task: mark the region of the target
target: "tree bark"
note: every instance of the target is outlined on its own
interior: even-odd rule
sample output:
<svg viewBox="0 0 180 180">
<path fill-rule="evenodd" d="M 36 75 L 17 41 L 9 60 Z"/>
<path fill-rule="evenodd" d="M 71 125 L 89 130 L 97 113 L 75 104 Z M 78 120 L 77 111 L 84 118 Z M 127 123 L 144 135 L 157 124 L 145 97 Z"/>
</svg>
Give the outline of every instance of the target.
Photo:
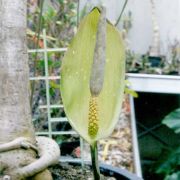
<svg viewBox="0 0 180 180">
<path fill-rule="evenodd" d="M 26 0 L 0 0 L 0 179 L 7 178 L 14 180 L 26 179 L 26 177 L 31 176 L 45 169 L 50 164 L 54 163 L 59 155 L 59 147 L 51 140 L 48 141 L 47 146 L 50 146 L 51 142 L 54 143 L 52 147 L 55 149 L 55 155 L 53 160 L 47 157 L 47 152 L 43 149 L 36 147 L 36 140 L 31 118 L 29 98 L 29 74 L 26 41 Z M 36 161 L 36 151 L 40 150 L 39 155 L 42 152 L 41 162 L 45 162 L 45 168 L 39 163 L 41 167 L 39 170 Z M 40 138 L 38 143 L 42 146 L 41 141 L 47 141 L 46 139 Z M 42 179 L 41 174 L 45 175 L 41 172 L 36 179 Z M 43 143 L 43 148 L 46 147 Z"/>
<path fill-rule="evenodd" d="M 0 144 L 9 142 L 19 137 L 25 137 L 29 139 L 35 145 L 35 135 L 31 121 L 31 118 L 28 89 L 28 80 L 29 76 L 28 71 L 28 63 L 26 43 L 26 0 L 0 0 Z M 36 155 L 34 151 L 30 150 L 15 149 L 15 150 L 5 152 L 0 154 L 0 172 L 9 174 L 13 169 L 23 165 L 30 164 L 28 163 L 32 162 Z"/>
</svg>

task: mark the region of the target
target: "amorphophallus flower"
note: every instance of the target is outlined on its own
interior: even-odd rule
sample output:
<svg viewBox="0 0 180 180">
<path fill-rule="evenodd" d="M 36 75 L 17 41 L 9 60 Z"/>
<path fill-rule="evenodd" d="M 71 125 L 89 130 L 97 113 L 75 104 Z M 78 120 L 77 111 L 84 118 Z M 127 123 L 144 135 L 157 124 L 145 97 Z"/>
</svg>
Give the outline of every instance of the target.
<svg viewBox="0 0 180 180">
<path fill-rule="evenodd" d="M 107 137 L 113 130 L 118 120 L 122 102 L 124 89 L 125 69 L 125 51 L 120 33 L 109 21 L 105 19 L 105 11 L 94 8 L 81 22 L 77 33 L 73 39 L 65 55 L 62 63 L 61 80 L 61 93 L 65 111 L 69 121 L 72 126 L 87 142 L 91 144 L 100 139 Z"/>
<path fill-rule="evenodd" d="M 108 136 L 113 130 L 115 125 L 118 120 L 119 113 L 121 109 L 122 99 L 123 99 L 125 71 L 125 52 L 122 39 L 120 34 L 116 28 L 111 23 L 106 20 L 106 11 L 104 7 L 100 8 L 102 9 L 94 8 L 84 19 L 81 23 L 77 33 L 70 44 L 62 63 L 61 84 L 61 93 L 65 111 L 72 126 L 90 145 L 93 171 L 95 180 L 100 180 L 100 172 L 98 162 L 97 141 Z"/>
</svg>

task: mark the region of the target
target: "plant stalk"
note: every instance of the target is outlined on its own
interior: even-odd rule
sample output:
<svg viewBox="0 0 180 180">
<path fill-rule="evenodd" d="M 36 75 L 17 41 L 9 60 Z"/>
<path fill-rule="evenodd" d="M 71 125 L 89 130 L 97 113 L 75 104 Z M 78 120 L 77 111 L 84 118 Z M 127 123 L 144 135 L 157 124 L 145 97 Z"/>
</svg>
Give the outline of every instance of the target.
<svg viewBox="0 0 180 180">
<path fill-rule="evenodd" d="M 125 0 L 123 7 L 119 16 L 115 24 L 115 26 L 117 26 L 121 18 L 125 8 L 127 4 L 128 0 Z"/>
<path fill-rule="evenodd" d="M 94 144 L 90 145 L 91 153 L 92 166 L 94 178 L 94 180 L 100 180 L 101 179 L 100 176 L 100 172 L 98 160 L 98 154 L 97 141 L 95 141 Z"/>
<path fill-rule="evenodd" d="M 41 1 L 40 2 L 40 10 L 37 28 L 35 35 L 36 38 L 37 36 L 37 43 L 36 43 L 34 48 L 37 49 L 38 49 L 39 45 L 40 35 L 42 23 L 43 10 L 44 0 L 43 0 Z M 32 110 L 33 104 L 33 96 L 35 88 L 35 86 L 36 82 L 34 80 L 31 85 L 31 89 L 30 100 L 30 104 Z M 33 75 L 35 78 L 36 74 L 37 64 L 38 57 L 38 53 L 36 50 L 34 60 L 34 65 L 33 63 L 34 69 Z"/>
</svg>

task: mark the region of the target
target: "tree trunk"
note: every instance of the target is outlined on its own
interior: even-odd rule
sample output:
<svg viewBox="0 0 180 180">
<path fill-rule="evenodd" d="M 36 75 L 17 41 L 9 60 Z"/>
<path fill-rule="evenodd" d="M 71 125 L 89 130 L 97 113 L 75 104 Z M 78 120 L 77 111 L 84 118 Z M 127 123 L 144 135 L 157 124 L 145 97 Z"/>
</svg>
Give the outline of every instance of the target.
<svg viewBox="0 0 180 180">
<path fill-rule="evenodd" d="M 26 0 L 0 0 L 0 179 L 7 178 L 14 179 L 26 179 L 26 177 L 31 176 L 38 172 L 43 170 L 43 168 L 38 169 L 38 167 L 35 161 L 36 159 L 36 143 L 35 134 L 31 120 L 30 106 L 29 101 L 29 74 L 26 41 Z M 29 165 L 34 163 L 35 170 L 33 169 L 33 174 L 26 170 L 32 169 Z M 56 159 L 59 154 L 59 150 L 55 144 L 56 154 Z M 46 167 L 50 164 L 46 163 Z M 40 177 L 35 179 L 41 179 Z"/>
<path fill-rule="evenodd" d="M 14 140 L 19 137 L 25 137 L 30 138 L 30 141 L 35 145 L 35 139 L 34 132 L 31 121 L 28 88 L 28 62 L 26 44 L 26 0 L 0 0 L 0 143 L 6 143 Z M 4 152 L 0 154 L 0 172 L 3 174 L 9 174 L 14 169 L 23 165 L 29 164 L 35 157 L 35 153 L 31 149 L 29 150 L 15 149 L 15 150 Z"/>
</svg>

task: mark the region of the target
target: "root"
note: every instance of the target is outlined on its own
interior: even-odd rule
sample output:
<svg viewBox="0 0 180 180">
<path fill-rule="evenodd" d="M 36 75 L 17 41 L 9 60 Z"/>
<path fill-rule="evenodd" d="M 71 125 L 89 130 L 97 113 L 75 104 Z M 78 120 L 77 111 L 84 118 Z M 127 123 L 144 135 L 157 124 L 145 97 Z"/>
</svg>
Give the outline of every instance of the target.
<svg viewBox="0 0 180 180">
<path fill-rule="evenodd" d="M 49 170 L 45 169 L 45 170 L 37 174 L 33 177 L 32 176 L 32 180 L 53 180 L 52 176 Z"/>
<path fill-rule="evenodd" d="M 42 171 L 48 167 L 49 166 L 57 163 L 59 159 L 60 155 L 60 152 L 59 147 L 55 141 L 49 138 L 45 137 L 37 137 L 36 140 L 37 140 L 38 150 L 40 158 L 36 161 L 24 167 L 17 170 L 17 174 L 18 174 L 22 177 L 29 177 Z"/>
<path fill-rule="evenodd" d="M 30 148 L 36 150 L 34 151 L 38 151 L 39 159 L 36 160 L 30 164 L 29 165 L 12 170 L 10 173 L 5 175 L 4 178 L 8 176 L 9 176 L 13 179 L 19 179 L 17 180 L 23 179 L 34 176 L 34 180 L 42 180 L 47 178 L 42 178 L 46 176 L 49 178 L 46 180 L 51 180 L 52 178 L 49 171 L 45 169 L 49 166 L 57 163 L 59 159 L 60 155 L 60 150 L 58 145 L 55 141 L 50 138 L 44 137 L 36 137 L 37 143 L 37 148 L 33 145 L 26 138 L 20 137 L 11 142 L 0 145 L 0 153 L 5 152 L 11 150 L 22 148 Z"/>
<path fill-rule="evenodd" d="M 28 138 L 23 137 L 19 137 L 14 140 L 10 142 L 2 144 L 0 144 L 0 153 L 2 152 L 6 152 L 12 150 L 23 148 L 25 149 L 29 149 L 31 148 L 37 152 L 38 150 L 30 141 Z"/>
</svg>

